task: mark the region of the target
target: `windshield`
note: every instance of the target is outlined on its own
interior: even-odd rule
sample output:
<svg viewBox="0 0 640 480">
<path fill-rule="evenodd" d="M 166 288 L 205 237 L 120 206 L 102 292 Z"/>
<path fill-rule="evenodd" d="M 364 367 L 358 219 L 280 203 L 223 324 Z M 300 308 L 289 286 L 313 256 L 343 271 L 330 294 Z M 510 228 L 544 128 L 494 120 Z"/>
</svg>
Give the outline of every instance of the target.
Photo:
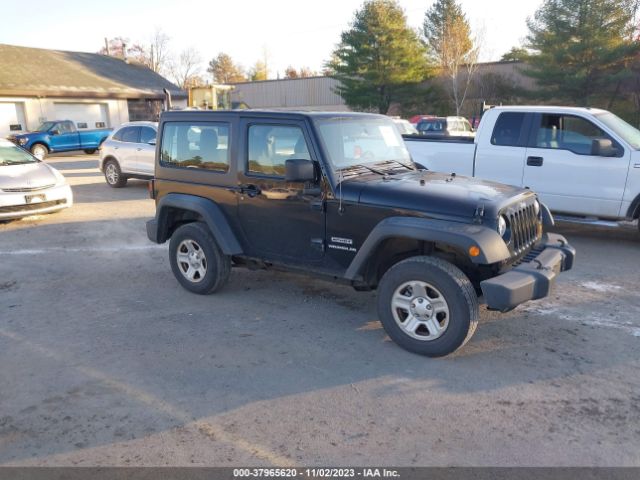
<svg viewBox="0 0 640 480">
<path fill-rule="evenodd" d="M 24 150 L 14 145 L 7 142 L 0 142 L 0 166 L 15 165 L 32 163 L 36 163 L 37 159 Z"/>
<path fill-rule="evenodd" d="M 341 170 L 353 167 L 386 162 L 401 163 L 413 168 L 412 162 L 403 140 L 392 120 L 384 118 L 351 116 L 349 117 L 338 117 L 314 120 L 319 130 L 321 140 L 334 170 Z"/>
<path fill-rule="evenodd" d="M 435 133 L 443 133 L 446 129 L 446 120 L 442 119 L 431 119 L 426 121 L 420 122 L 417 127 L 420 132 Z"/>
<path fill-rule="evenodd" d="M 48 131 L 58 122 L 47 121 L 49 122 L 44 122 L 37 127 L 36 131 L 42 131 L 40 132 Z"/>
<path fill-rule="evenodd" d="M 405 120 L 400 120 L 402 121 L 395 121 L 396 126 L 402 135 L 407 134 L 418 134 L 417 130 L 412 124 Z"/>
<path fill-rule="evenodd" d="M 595 116 L 603 123 L 630 145 L 633 149 L 638 150 L 640 149 L 640 130 L 639 130 L 615 115 L 609 112 L 595 114 Z"/>
</svg>

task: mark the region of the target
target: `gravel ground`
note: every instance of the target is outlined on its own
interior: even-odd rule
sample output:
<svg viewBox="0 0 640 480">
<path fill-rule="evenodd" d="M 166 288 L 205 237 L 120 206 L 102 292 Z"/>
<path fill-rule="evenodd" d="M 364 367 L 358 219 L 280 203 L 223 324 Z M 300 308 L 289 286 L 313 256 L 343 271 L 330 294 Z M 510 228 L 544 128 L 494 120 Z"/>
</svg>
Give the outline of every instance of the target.
<svg viewBox="0 0 640 480">
<path fill-rule="evenodd" d="M 558 228 L 579 251 L 575 270 L 562 275 L 553 296 L 502 315 L 482 310 L 478 332 L 464 350 L 444 359 L 434 360 L 407 353 L 388 340 L 376 318 L 375 293 L 358 293 L 349 288 L 296 275 L 262 271 L 234 270 L 229 284 L 218 295 L 201 297 L 181 289 L 171 274 L 166 247 L 149 243 L 143 223 L 155 213 L 144 182 L 133 181 L 123 190 L 109 189 L 97 169 L 96 156 L 78 155 L 50 159 L 72 182 L 76 203 L 70 210 L 0 225 L 0 465 L 121 465 L 134 466 L 236 465 L 551 466 L 640 466 L 640 298 L 638 294 L 640 234 L 634 228 L 611 230 L 566 226 Z"/>
</svg>

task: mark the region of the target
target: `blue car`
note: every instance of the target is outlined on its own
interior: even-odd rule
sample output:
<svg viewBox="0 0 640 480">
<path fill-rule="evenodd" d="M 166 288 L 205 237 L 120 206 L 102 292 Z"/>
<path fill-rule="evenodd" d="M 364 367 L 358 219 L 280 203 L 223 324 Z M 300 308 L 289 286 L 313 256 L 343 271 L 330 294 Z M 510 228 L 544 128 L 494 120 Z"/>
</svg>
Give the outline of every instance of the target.
<svg viewBox="0 0 640 480">
<path fill-rule="evenodd" d="M 45 158 L 49 153 L 82 150 L 86 153 L 90 154 L 95 153 L 110 133 L 112 129 L 108 128 L 89 130 L 78 130 L 73 122 L 69 120 L 44 121 L 35 131 L 8 137 L 8 139 L 17 145 L 29 151 L 37 158 L 41 160 Z"/>
</svg>

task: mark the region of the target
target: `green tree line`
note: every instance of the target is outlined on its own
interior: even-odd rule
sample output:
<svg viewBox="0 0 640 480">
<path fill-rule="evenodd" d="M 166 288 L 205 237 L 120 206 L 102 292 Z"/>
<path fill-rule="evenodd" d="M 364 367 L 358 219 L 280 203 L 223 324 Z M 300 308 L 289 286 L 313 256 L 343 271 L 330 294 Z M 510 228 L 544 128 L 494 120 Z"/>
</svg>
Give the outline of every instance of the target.
<svg viewBox="0 0 640 480">
<path fill-rule="evenodd" d="M 403 114 L 439 111 L 451 114 L 463 111 L 476 70 L 482 40 L 474 36 L 462 7 L 456 0 L 436 0 L 425 12 L 422 30 L 416 31 L 408 25 L 406 15 L 396 0 L 367 0 L 355 13 L 349 28 L 343 32 L 327 66 L 327 71 L 341 82 L 337 90 L 350 108 L 387 113 L 394 103 Z M 524 62 L 520 71 L 534 81 L 535 88 L 525 91 L 509 88 L 504 79 L 494 78 L 490 79 L 505 96 L 496 100 L 507 102 L 520 100 L 536 103 L 555 103 L 610 108 L 628 118 L 634 112 L 637 117 L 640 113 L 640 44 L 638 37 L 636 16 L 638 5 L 637 0 L 545 0 L 528 22 L 528 34 L 524 45 L 516 46 L 504 55 L 502 60 Z"/>
</svg>

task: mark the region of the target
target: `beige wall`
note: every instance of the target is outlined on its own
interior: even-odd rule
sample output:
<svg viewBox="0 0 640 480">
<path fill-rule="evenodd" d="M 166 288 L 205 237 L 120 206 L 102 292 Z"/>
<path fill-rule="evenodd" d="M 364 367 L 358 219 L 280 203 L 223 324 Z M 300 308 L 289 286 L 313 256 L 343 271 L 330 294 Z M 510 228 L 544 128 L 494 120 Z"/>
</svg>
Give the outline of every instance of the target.
<svg viewBox="0 0 640 480">
<path fill-rule="evenodd" d="M 115 127 L 129 120 L 127 102 L 126 100 L 83 99 L 73 98 L 44 98 L 22 97 L 0 97 L 0 102 L 16 102 L 21 103 L 24 107 L 26 126 L 28 130 L 36 129 L 40 122 L 47 120 L 56 120 L 54 104 L 63 102 L 76 103 L 100 103 L 106 105 L 109 125 L 111 127 Z M 5 135 L 9 132 L 2 130 L 0 134 Z"/>
</svg>

